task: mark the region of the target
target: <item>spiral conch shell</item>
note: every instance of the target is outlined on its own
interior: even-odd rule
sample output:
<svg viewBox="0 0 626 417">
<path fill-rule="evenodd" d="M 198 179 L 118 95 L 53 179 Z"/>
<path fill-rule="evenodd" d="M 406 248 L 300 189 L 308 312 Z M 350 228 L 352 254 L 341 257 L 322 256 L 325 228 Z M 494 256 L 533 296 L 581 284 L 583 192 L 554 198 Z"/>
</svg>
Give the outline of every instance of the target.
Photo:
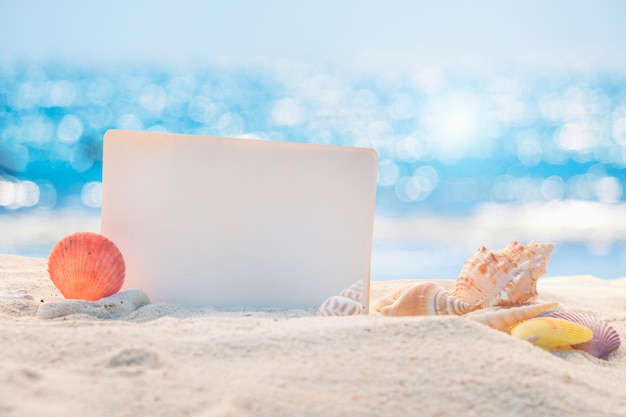
<svg viewBox="0 0 626 417">
<path fill-rule="evenodd" d="M 405 290 L 397 299 L 393 304 L 382 307 L 380 311 L 383 316 L 405 316 L 428 315 L 439 315 L 452 314 L 459 315 L 468 313 L 474 309 L 473 306 L 455 298 L 439 284 L 432 282 L 422 282 L 414 285 Z"/>
<path fill-rule="evenodd" d="M 122 254 L 115 244 L 100 234 L 88 232 L 79 232 L 65 237 L 58 242 L 52 250 L 48 259 L 48 270 L 51 280 L 66 299 L 78 299 L 90 301 L 95 301 L 114 294 L 121 289 L 125 276 L 125 264 Z"/>
<path fill-rule="evenodd" d="M 536 285 L 538 278 L 546 273 L 546 266 L 554 247 L 554 243 L 536 243 L 531 241 L 528 245 L 524 246 L 514 240 L 505 249 L 493 251 L 482 246 L 477 253 L 464 263 L 462 270 L 456 282 L 452 295 L 470 305 L 476 305 L 482 308 L 486 307 L 519 305 L 528 302 L 534 301 L 538 295 Z"/>
</svg>

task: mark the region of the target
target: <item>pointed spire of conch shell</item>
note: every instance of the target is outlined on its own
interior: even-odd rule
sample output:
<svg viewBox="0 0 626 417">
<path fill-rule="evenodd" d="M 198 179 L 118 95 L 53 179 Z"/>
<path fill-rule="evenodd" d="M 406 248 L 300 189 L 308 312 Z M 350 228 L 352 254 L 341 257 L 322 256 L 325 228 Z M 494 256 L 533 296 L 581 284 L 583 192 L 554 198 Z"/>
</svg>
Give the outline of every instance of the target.
<svg viewBox="0 0 626 417">
<path fill-rule="evenodd" d="M 344 289 L 338 294 L 341 296 L 347 297 L 360 302 L 362 297 L 363 289 L 363 284 L 362 280 L 358 280 L 352 284 L 349 288 Z"/>
<path fill-rule="evenodd" d="M 512 326 L 529 319 L 558 306 L 558 302 L 548 302 L 550 303 L 534 304 L 499 308 L 497 307 L 486 308 L 469 313 L 465 317 L 488 326 L 497 330 L 506 331 Z"/>
<path fill-rule="evenodd" d="M 456 282 L 452 295 L 468 304 L 483 307 L 518 305 L 536 300 L 538 294 L 536 284 L 539 277 L 546 273 L 546 266 L 554 247 L 554 243 L 540 243 L 530 242 L 526 247 L 513 240 L 505 249 L 493 251 L 482 246 L 477 253 L 464 263 L 462 270 Z"/>
<path fill-rule="evenodd" d="M 471 311 L 475 308 L 455 298 L 439 284 L 432 282 L 423 282 L 411 286 L 398 297 L 393 304 L 385 306 L 381 308 L 381 314 L 385 316 L 406 316 L 429 315 L 441 315 L 450 314 L 461 315 Z"/>
</svg>

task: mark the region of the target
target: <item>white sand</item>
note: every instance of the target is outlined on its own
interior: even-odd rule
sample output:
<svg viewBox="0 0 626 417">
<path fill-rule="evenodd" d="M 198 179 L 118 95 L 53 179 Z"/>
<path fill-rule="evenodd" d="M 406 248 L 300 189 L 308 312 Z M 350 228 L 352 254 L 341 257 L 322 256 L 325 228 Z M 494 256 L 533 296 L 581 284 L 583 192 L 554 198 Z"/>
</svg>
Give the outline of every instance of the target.
<svg viewBox="0 0 626 417">
<path fill-rule="evenodd" d="M 626 416 L 626 354 L 623 346 L 606 362 L 579 352 L 549 353 L 508 335 L 459 317 L 386 318 L 371 316 L 316 318 L 306 311 L 249 311 L 227 312 L 210 309 L 192 309 L 170 304 L 149 305 L 119 320 L 103 320 L 77 315 L 50 321 L 35 318 L 36 302 L 9 303 L 5 300 L 0 305 L 0 416 L 247 416 L 592 416 Z M 626 280 L 604 281 L 588 277 L 540 278 L 540 301 L 560 301 L 562 308 L 586 311 L 608 321 L 620 334 L 623 343 L 626 336 Z M 62 297 L 48 278 L 44 259 L 0 255 L 0 292 L 25 288 L 38 302 L 55 300 Z M 372 282 L 372 301 L 404 282 Z"/>
</svg>

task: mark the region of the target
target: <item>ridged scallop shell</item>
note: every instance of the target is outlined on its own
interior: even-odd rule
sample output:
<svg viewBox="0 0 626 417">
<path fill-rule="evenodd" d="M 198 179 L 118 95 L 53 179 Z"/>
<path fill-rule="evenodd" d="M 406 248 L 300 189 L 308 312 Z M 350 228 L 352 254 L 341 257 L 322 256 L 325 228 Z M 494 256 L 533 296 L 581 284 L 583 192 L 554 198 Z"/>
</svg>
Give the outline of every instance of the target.
<svg viewBox="0 0 626 417">
<path fill-rule="evenodd" d="M 406 316 L 429 315 L 462 315 L 471 311 L 475 308 L 455 298 L 439 284 L 432 282 L 424 282 L 413 285 L 407 289 L 390 305 L 385 306 L 381 308 L 381 314 L 385 316 Z"/>
<path fill-rule="evenodd" d="M 538 296 L 536 286 L 538 278 L 546 273 L 546 266 L 554 247 L 554 243 L 540 243 L 530 242 L 526 247 L 513 240 L 505 249 L 493 251 L 482 246 L 477 253 L 464 263 L 462 270 L 457 280 L 452 294 L 456 297 L 471 305 L 476 305 L 484 307 L 519 305 L 528 302 L 534 301 Z"/>
<path fill-rule="evenodd" d="M 517 325 L 513 326 L 510 330 L 511 335 L 528 341 L 539 347 L 548 350 L 563 348 L 589 341 L 593 336 L 592 330 L 585 326 L 563 319 L 551 317 L 537 317 L 524 321 Z"/>
<path fill-rule="evenodd" d="M 358 280 L 348 288 L 345 289 L 340 292 L 339 295 L 347 297 L 352 299 L 356 301 L 361 301 L 362 295 L 362 291 L 363 285 L 361 280 Z"/>
<path fill-rule="evenodd" d="M 607 360 L 610 353 L 618 349 L 621 343 L 619 335 L 614 328 L 604 321 L 592 315 L 579 312 L 563 311 L 559 311 L 548 314 L 547 317 L 553 317 L 563 319 L 577 323 L 587 327 L 593 332 L 593 336 L 591 340 L 580 344 L 572 345 L 572 348 L 584 351 L 597 358 Z"/>
<path fill-rule="evenodd" d="M 118 292 L 122 286 L 125 275 L 125 264 L 122 254 L 115 244 L 100 234 L 88 232 L 80 232 L 65 237 L 58 242 L 52 250 L 48 259 L 48 270 L 51 280 L 66 299 L 80 299 L 90 301 L 95 301 Z"/>
<path fill-rule="evenodd" d="M 494 307 L 478 310 L 465 315 L 465 317 L 488 326 L 497 330 L 506 331 L 511 327 L 521 322 L 537 316 L 542 313 L 558 306 L 558 302 L 548 302 L 550 303 L 532 304 L 519 306 L 503 307 Z"/>
<path fill-rule="evenodd" d="M 351 298 L 339 295 L 332 296 L 325 300 L 317 312 L 317 316 L 348 316 L 361 314 L 363 312 L 364 308 L 359 302 Z"/>
</svg>

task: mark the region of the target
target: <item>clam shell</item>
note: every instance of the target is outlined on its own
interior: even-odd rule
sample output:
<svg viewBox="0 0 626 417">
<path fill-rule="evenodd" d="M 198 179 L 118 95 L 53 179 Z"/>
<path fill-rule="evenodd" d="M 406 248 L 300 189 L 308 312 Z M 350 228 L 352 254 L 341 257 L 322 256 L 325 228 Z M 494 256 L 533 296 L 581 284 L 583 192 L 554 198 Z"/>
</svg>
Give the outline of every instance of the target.
<svg viewBox="0 0 626 417">
<path fill-rule="evenodd" d="M 546 266 L 554 247 L 554 243 L 540 243 L 530 242 L 526 247 L 513 240 L 505 249 L 494 251 L 482 246 L 477 253 L 464 263 L 460 274 L 457 279 L 452 295 L 471 305 L 477 305 L 483 308 L 497 306 L 503 306 L 518 305 L 536 300 L 537 296 L 536 282 L 546 271 Z"/>
<path fill-rule="evenodd" d="M 115 244 L 101 234 L 86 232 L 80 232 L 65 237 L 58 242 L 52 250 L 48 259 L 48 270 L 51 280 L 66 299 L 80 299 L 90 301 L 95 301 L 118 292 L 122 286 L 125 275 L 125 264 L 122 254 Z"/>
<path fill-rule="evenodd" d="M 510 330 L 511 335 L 528 341 L 541 348 L 549 350 L 567 347 L 589 341 L 593 335 L 592 331 L 585 326 L 563 319 L 551 317 L 537 317 L 524 321 L 517 325 L 513 326 Z"/>
<path fill-rule="evenodd" d="M 510 327 L 536 316 L 559 305 L 555 302 L 548 302 L 550 303 L 534 304 L 520 306 L 502 307 L 494 307 L 477 310 L 464 316 L 468 318 L 488 326 L 497 330 L 507 331 Z"/>
<path fill-rule="evenodd" d="M 444 315 L 448 314 L 461 315 L 471 311 L 475 308 L 454 297 L 439 284 L 432 282 L 423 282 L 411 286 L 398 297 L 393 304 L 382 307 L 380 311 L 382 315 L 389 316 L 406 316 L 429 315 Z"/>
<path fill-rule="evenodd" d="M 364 307 L 359 302 L 351 298 L 339 295 L 332 296 L 325 300 L 317 312 L 317 316 L 344 316 L 357 315 L 363 313 Z"/>
<path fill-rule="evenodd" d="M 597 358 L 607 360 L 610 353 L 618 349 L 621 343 L 620 338 L 615 329 L 606 322 L 590 314 L 568 311 L 559 311 L 546 315 L 550 317 L 560 318 L 580 324 L 589 328 L 593 332 L 593 336 L 591 340 L 580 344 L 572 345 L 572 348 L 584 351 Z"/>
</svg>

